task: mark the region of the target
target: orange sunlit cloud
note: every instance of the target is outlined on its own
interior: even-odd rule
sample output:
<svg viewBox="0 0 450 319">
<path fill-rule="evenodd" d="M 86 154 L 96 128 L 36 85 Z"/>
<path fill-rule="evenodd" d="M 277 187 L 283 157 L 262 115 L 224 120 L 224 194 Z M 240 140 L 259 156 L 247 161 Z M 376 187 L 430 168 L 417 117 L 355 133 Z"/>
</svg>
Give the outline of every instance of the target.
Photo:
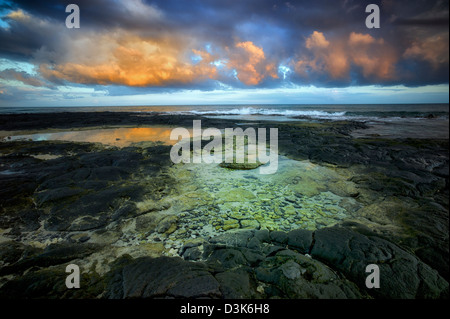
<svg viewBox="0 0 450 319">
<path fill-rule="evenodd" d="M 72 57 L 71 61 L 53 66 L 46 64 L 40 64 L 39 72 L 46 78 L 55 78 L 77 83 L 90 84 L 115 84 L 133 86 L 159 86 L 176 83 L 190 83 L 200 80 L 216 77 L 216 68 L 209 63 L 201 61 L 195 65 L 191 64 L 185 56 L 186 50 L 178 45 L 174 40 L 158 41 L 125 34 L 98 35 L 98 41 L 106 44 L 102 49 L 101 56 L 97 56 L 91 48 L 91 53 L 96 57 L 90 61 L 84 56 Z"/>
<path fill-rule="evenodd" d="M 332 78 L 342 78 L 348 76 L 349 66 L 348 54 L 344 51 L 342 43 L 332 43 L 326 39 L 322 32 L 314 31 L 312 35 L 306 39 L 306 47 L 313 55 L 313 59 L 306 57 L 297 61 L 295 65 L 295 71 L 304 77 L 308 77 L 308 70 L 312 70 L 315 72 L 331 74 Z"/>
<path fill-rule="evenodd" d="M 252 41 L 247 41 L 245 42 L 238 42 L 235 46 L 236 50 L 231 53 L 232 57 L 228 64 L 228 67 L 236 70 L 238 79 L 246 85 L 256 85 L 262 82 L 262 81 L 267 75 L 273 78 L 277 78 L 275 63 L 267 63 L 263 48 L 256 46 Z"/>
<path fill-rule="evenodd" d="M 98 42 L 105 43 L 101 56 L 91 60 L 82 53 L 78 55 L 71 54 L 71 61 L 75 60 L 76 62 L 68 62 L 55 65 L 41 64 L 39 68 L 40 73 L 47 79 L 55 78 L 77 83 L 90 84 L 118 84 L 132 86 L 159 86 L 176 83 L 191 83 L 207 79 L 216 79 L 218 75 L 217 67 L 212 63 L 217 57 L 205 51 L 180 46 L 175 40 L 159 41 L 130 37 L 126 39 L 122 36 L 118 38 L 107 36 L 99 36 Z M 227 68 L 236 70 L 238 80 L 247 85 L 256 85 L 260 83 L 267 77 L 278 78 L 275 62 L 267 62 L 263 49 L 249 41 L 237 43 L 229 52 L 230 56 L 225 57 Z M 194 63 L 187 58 L 189 50 L 201 59 L 198 63 Z M 114 40 L 112 44 L 105 40 Z"/>
<path fill-rule="evenodd" d="M 362 68 L 363 74 L 366 78 L 373 76 L 378 79 L 384 80 L 393 79 L 396 77 L 395 70 L 395 65 L 398 60 L 397 54 L 382 38 L 376 39 L 367 34 L 360 34 L 352 32 L 350 35 L 349 45 L 352 55 L 352 62 L 356 65 Z"/>
<path fill-rule="evenodd" d="M 309 52 L 313 54 L 312 58 L 307 56 L 300 59 L 295 63 L 295 71 L 304 77 L 308 76 L 308 69 L 316 72 L 329 74 L 333 79 L 349 77 L 350 66 L 354 65 L 362 69 L 362 73 L 365 78 L 373 77 L 384 80 L 395 78 L 395 64 L 398 58 L 394 52 L 385 42 L 382 38 L 377 39 L 368 34 L 364 34 L 351 32 L 348 38 L 341 38 L 328 40 L 322 32 L 315 31 L 306 40 L 305 45 Z"/>
<path fill-rule="evenodd" d="M 421 41 L 417 40 L 409 47 L 405 51 L 403 55 L 406 58 L 418 58 L 430 62 L 433 68 L 437 69 L 443 64 L 448 64 L 449 60 L 449 52 L 448 41 L 449 37 L 448 32 L 444 32 L 446 33 L 436 34 L 428 37 Z"/>
</svg>

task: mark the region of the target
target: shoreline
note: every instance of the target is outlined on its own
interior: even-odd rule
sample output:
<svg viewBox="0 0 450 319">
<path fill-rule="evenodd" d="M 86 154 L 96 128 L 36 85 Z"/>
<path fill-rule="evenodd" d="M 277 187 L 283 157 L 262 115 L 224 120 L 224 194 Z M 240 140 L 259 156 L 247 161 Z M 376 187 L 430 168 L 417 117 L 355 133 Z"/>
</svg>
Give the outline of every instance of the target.
<svg viewBox="0 0 450 319">
<path fill-rule="evenodd" d="M 284 122 L 250 122 L 181 115 L 161 115 L 137 116 L 131 113 L 101 114 L 88 118 L 82 112 L 51 119 L 51 114 L 0 116 L 0 128 L 13 131 L 21 127 L 37 131 L 40 125 L 53 132 L 90 130 L 94 128 L 139 127 L 151 126 L 192 127 L 192 119 L 202 119 L 202 127 L 233 127 L 278 127 L 279 153 L 283 158 L 279 171 L 272 176 L 259 175 L 256 170 L 242 171 L 219 167 L 189 164 L 175 165 L 169 159 L 170 146 L 144 143 L 122 148 L 109 147 L 100 143 L 81 143 L 65 141 L 8 141 L 0 145 L 0 179 L 5 187 L 0 193 L 1 208 L 0 221 L 2 256 L 0 267 L 0 296 L 5 297 L 38 297 L 46 279 L 55 286 L 44 289 L 46 297 L 96 298 L 155 297 L 151 292 L 137 288 L 141 285 L 131 277 L 121 277 L 119 284 L 109 279 L 116 274 L 125 272 L 151 280 L 161 268 L 171 270 L 177 293 L 164 284 L 164 278 L 151 284 L 166 297 L 253 298 L 433 298 L 448 298 L 448 192 L 448 139 L 418 139 L 353 138 L 351 132 L 368 126 L 354 121 Z M 85 279 L 94 283 L 90 288 L 73 292 L 58 284 L 68 263 L 79 264 Z M 365 263 L 379 264 L 384 275 L 385 289 L 371 290 L 364 286 Z M 406 286 L 395 273 L 399 270 L 419 284 Z M 18 287 L 27 287 L 27 282 L 33 282 L 40 289 L 24 291 Z M 120 285 L 134 288 L 134 293 L 120 289 Z M 249 284 L 243 287 L 236 283 L 237 278 Z M 184 285 L 194 277 L 189 289 Z"/>
</svg>

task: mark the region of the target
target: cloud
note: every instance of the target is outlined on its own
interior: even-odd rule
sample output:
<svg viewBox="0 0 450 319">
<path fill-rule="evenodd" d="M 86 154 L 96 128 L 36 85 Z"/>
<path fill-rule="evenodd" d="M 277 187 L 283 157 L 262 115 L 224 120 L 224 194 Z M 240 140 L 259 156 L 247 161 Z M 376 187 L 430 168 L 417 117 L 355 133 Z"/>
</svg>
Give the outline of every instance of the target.
<svg viewBox="0 0 450 319">
<path fill-rule="evenodd" d="M 81 47 L 85 54 L 75 55 L 70 55 L 71 58 L 65 57 L 59 63 L 53 64 L 40 63 L 39 70 L 43 77 L 51 81 L 57 79 L 75 83 L 108 85 L 112 84 L 134 86 L 161 86 L 182 83 L 190 83 L 216 77 L 216 71 L 214 66 L 206 62 L 202 61 L 194 65 L 189 62 L 186 55 L 187 49 L 182 47 L 173 39 L 168 39 L 164 41 L 156 41 L 152 39 L 141 38 L 128 33 L 111 33 L 94 35 L 85 40 L 94 43 L 103 48 L 102 52 L 98 52 L 95 46 L 88 46 L 74 47 L 74 51 Z M 89 59 L 90 55 L 94 58 Z"/>
<path fill-rule="evenodd" d="M 43 43 L 57 41 L 60 37 L 55 30 L 55 26 L 48 20 L 35 17 L 19 9 L 7 13 L 8 14 L 1 19 L 5 20 L 9 25 L 9 28 L 0 28 L 0 40 L 1 44 L 0 54 L 4 56 L 16 58 L 23 60 L 28 59 L 32 56 L 34 52 L 45 44 Z"/>
<path fill-rule="evenodd" d="M 31 86 L 40 87 L 46 86 L 47 87 L 52 87 L 52 85 L 50 85 L 42 80 L 35 77 L 23 71 L 19 72 L 13 69 L 5 69 L 7 70 L 0 71 L 0 79 L 9 80 L 15 80 Z"/>
<path fill-rule="evenodd" d="M 339 37 L 331 39 L 327 39 L 323 32 L 315 31 L 305 40 L 306 53 L 295 62 L 294 68 L 296 72 L 306 80 L 315 81 L 321 76 L 333 80 L 340 79 L 343 81 L 357 80 L 363 82 L 383 83 L 385 81 L 392 81 L 397 77 L 395 66 L 398 59 L 394 50 L 381 38 L 377 39 L 368 34 L 351 32 L 348 37 Z M 359 74 L 358 79 L 351 79 L 351 72 Z"/>
<path fill-rule="evenodd" d="M 228 68 L 236 70 L 237 74 L 236 75 L 241 82 L 247 85 L 253 86 L 262 82 L 265 77 L 269 76 L 273 78 L 278 78 L 275 64 L 267 62 L 263 49 L 257 46 L 252 41 L 248 41 L 244 42 L 238 42 L 235 46 L 234 50 L 230 53 L 230 59 L 227 65 Z"/>
<path fill-rule="evenodd" d="M 322 32 L 314 31 L 312 35 L 308 38 L 306 40 L 306 48 L 309 49 L 325 49 L 329 47 L 330 42 L 326 40 L 325 36 Z"/>
<path fill-rule="evenodd" d="M 8 27 L 0 27 L 0 57 L 16 61 L 25 61 L 35 66 L 36 74 L 4 73 L 2 77 L 16 80 L 28 85 L 56 86 L 73 84 L 110 86 L 109 90 L 127 91 L 124 87 L 168 90 L 189 89 L 211 90 L 223 86 L 238 88 L 285 87 L 291 85 L 312 85 L 320 87 L 359 85 L 418 85 L 448 83 L 448 30 L 445 24 L 446 16 L 448 22 L 448 1 L 379 1 L 382 11 L 382 28 L 374 30 L 366 29 L 364 22 L 367 15 L 361 2 L 350 0 L 336 1 L 332 7 L 326 0 L 285 2 L 275 4 L 270 0 L 253 0 L 229 3 L 225 0 L 208 1 L 142 0 L 121 1 L 95 0 L 77 0 L 81 13 L 81 29 L 65 29 L 65 6 L 70 1 L 52 0 L 41 2 L 26 0 L 10 1 L 1 14 Z M 289 72 L 279 73 L 280 68 L 288 68 Z M 432 23 L 433 19 L 438 19 L 440 23 Z"/>
<path fill-rule="evenodd" d="M 362 69 L 362 74 L 365 79 L 373 79 L 379 81 L 392 80 L 397 76 L 395 73 L 395 64 L 398 58 L 390 46 L 382 38 L 376 39 L 368 34 L 360 34 L 352 32 L 350 35 L 348 43 L 349 52 L 352 63 Z"/>
<path fill-rule="evenodd" d="M 314 82 L 319 77 L 324 75 L 329 76 L 333 79 L 343 79 L 348 78 L 349 66 L 349 57 L 343 47 L 343 43 L 336 41 L 330 42 L 321 31 L 315 31 L 305 40 L 306 53 L 295 63 L 294 70 L 306 80 Z"/>
<path fill-rule="evenodd" d="M 411 44 L 411 46 L 406 49 L 403 55 L 406 58 L 414 59 L 418 59 L 427 61 L 436 69 L 443 65 L 448 65 L 449 61 L 449 36 L 448 31 L 447 33 L 435 34 L 428 37 L 424 39 L 417 40 Z"/>
</svg>

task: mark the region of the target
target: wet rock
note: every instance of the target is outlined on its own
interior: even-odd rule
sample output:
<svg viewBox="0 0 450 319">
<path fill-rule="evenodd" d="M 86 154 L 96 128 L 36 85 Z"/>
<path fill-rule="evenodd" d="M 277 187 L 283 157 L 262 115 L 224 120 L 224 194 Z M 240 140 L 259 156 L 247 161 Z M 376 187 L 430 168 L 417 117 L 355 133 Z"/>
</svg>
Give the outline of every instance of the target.
<svg viewBox="0 0 450 319">
<path fill-rule="evenodd" d="M 301 275 L 301 269 L 299 265 L 293 261 L 289 261 L 285 263 L 280 267 L 280 268 L 284 276 L 289 279 L 293 280 L 299 278 Z"/>
<path fill-rule="evenodd" d="M 112 221 L 133 216 L 143 212 L 134 210 L 132 206 L 123 203 L 127 201 L 139 202 L 145 193 L 148 200 L 159 200 L 161 195 L 170 184 L 170 176 L 159 176 L 163 167 L 169 165 L 167 161 L 152 171 L 154 164 L 148 162 L 155 157 L 165 157 L 165 153 L 161 151 L 151 152 L 152 148 L 148 148 L 146 155 L 142 155 L 142 149 L 135 148 L 117 149 L 118 148 L 106 149 L 100 145 L 85 143 L 36 142 L 12 142 L 7 146 L 17 149 L 17 155 L 0 156 L 0 163 L 13 166 L 23 171 L 19 177 L 11 175 L 1 175 L 2 185 L 0 192 L 0 205 L 8 210 L 6 214 L 0 214 L 0 228 L 14 228 L 16 234 L 37 229 L 42 221 L 46 230 L 55 231 L 73 231 L 94 229 L 104 227 Z M 46 161 L 39 160 L 23 154 L 27 152 L 51 154 L 60 154 L 66 156 Z M 139 169 L 145 166 L 145 178 L 140 177 L 144 172 Z M 152 176 L 157 177 L 149 183 L 148 178 Z M 21 216 L 18 211 L 25 212 Z"/>
<path fill-rule="evenodd" d="M 396 197 L 387 197 L 381 201 L 370 204 L 364 206 L 357 211 L 357 216 L 361 216 L 366 218 L 371 221 L 375 222 L 381 225 L 392 224 L 397 220 L 399 216 L 403 212 L 407 210 L 413 210 L 417 208 L 417 204 L 407 199 L 402 200 Z"/>
<path fill-rule="evenodd" d="M 101 216 L 82 216 L 71 222 L 70 226 L 66 229 L 69 231 L 83 231 L 96 229 L 102 227 L 106 225 L 108 220 L 107 216 L 103 216 L 99 215 Z"/>
<path fill-rule="evenodd" d="M 219 192 L 218 196 L 221 201 L 228 202 L 242 202 L 254 200 L 256 199 L 256 196 L 251 192 L 247 190 L 243 189 L 232 189 L 230 190 L 226 190 Z"/>
<path fill-rule="evenodd" d="M 285 249 L 285 247 L 274 245 L 270 245 L 263 247 L 262 252 L 267 256 L 272 256 L 276 254 L 277 252 Z"/>
<path fill-rule="evenodd" d="M 283 298 L 361 298 L 362 296 L 357 287 L 352 283 L 344 279 L 340 279 L 327 267 L 319 262 L 289 250 L 282 250 L 272 257 L 268 258 L 256 268 L 255 273 L 257 279 L 269 286 L 265 290 L 266 294 Z"/>
<path fill-rule="evenodd" d="M 5 285 L 0 288 L 0 298 L 5 299 L 46 298 L 63 298 L 68 289 L 65 285 L 65 278 L 67 275 L 62 268 L 60 269 L 45 269 L 34 272 L 30 272 L 23 276 L 7 282 Z"/>
<path fill-rule="evenodd" d="M 48 203 L 57 201 L 61 200 L 65 200 L 74 196 L 76 196 L 81 194 L 85 192 L 83 189 L 66 187 L 60 187 L 62 188 L 57 188 L 44 191 L 41 192 L 36 194 L 36 200 L 38 205 L 48 204 Z"/>
<path fill-rule="evenodd" d="M 85 236 L 80 237 L 78 241 L 81 243 L 87 242 L 90 238 L 90 237 L 85 235 Z"/>
<path fill-rule="evenodd" d="M 190 260 L 194 261 L 195 260 L 199 260 L 202 256 L 202 251 L 198 248 L 200 247 L 188 247 L 190 248 L 186 248 L 182 254 L 182 257 L 186 260 Z"/>
<path fill-rule="evenodd" d="M 243 255 L 247 261 L 249 266 L 254 267 L 259 264 L 259 263 L 265 259 L 265 255 L 264 254 L 261 250 L 257 250 L 253 249 L 240 247 L 241 248 L 237 248 Z"/>
<path fill-rule="evenodd" d="M 100 297 L 105 287 L 103 280 L 96 274 L 80 274 L 80 286 L 84 289 L 67 289 L 65 282 L 68 273 L 65 272 L 66 264 L 54 267 L 41 269 L 34 271 L 28 271 L 24 276 L 19 276 L 8 282 L 0 288 L 0 298 L 3 299 L 66 299 L 91 299 Z"/>
<path fill-rule="evenodd" d="M 294 249 L 300 252 L 301 253 L 308 253 L 313 242 L 313 236 L 312 238 L 313 233 L 312 231 L 303 229 L 297 229 L 290 231 L 287 235 L 288 238 L 287 243 L 289 247 L 289 248 Z"/>
<path fill-rule="evenodd" d="M 23 232 L 32 232 L 37 230 L 41 227 L 40 222 L 40 218 L 43 213 L 41 210 L 32 208 L 27 208 L 18 211 L 12 216 L 8 216 L 7 224 L 15 225 L 8 234 L 15 234 L 19 235 Z M 0 219 L 1 221 L 1 216 Z"/>
<path fill-rule="evenodd" d="M 255 163 L 248 163 L 250 162 L 242 163 L 229 163 L 223 162 L 218 165 L 221 167 L 236 170 L 250 170 L 255 169 L 264 164 L 258 161 Z"/>
<path fill-rule="evenodd" d="M 159 233 L 163 233 L 170 234 L 174 232 L 177 228 L 178 217 L 176 216 L 167 216 L 161 220 L 155 230 Z"/>
<path fill-rule="evenodd" d="M 271 231 L 270 234 L 271 241 L 275 243 L 280 245 L 284 245 L 287 244 L 288 240 L 288 236 L 285 232 L 281 231 Z"/>
<path fill-rule="evenodd" d="M 247 261 L 243 254 L 239 250 L 230 248 L 225 248 L 223 249 L 217 249 L 209 256 L 208 261 L 211 263 L 219 263 L 223 268 L 228 269 L 233 268 L 240 265 L 247 265 Z"/>
<path fill-rule="evenodd" d="M 243 219 L 239 220 L 240 229 L 258 229 L 260 228 L 260 224 L 257 220 L 249 219 Z"/>
<path fill-rule="evenodd" d="M 163 217 L 153 213 L 149 213 L 147 214 L 141 215 L 136 218 L 136 231 L 143 233 L 149 233 L 153 232 L 156 228 L 159 222 Z"/>
<path fill-rule="evenodd" d="M 247 247 L 248 241 L 254 236 L 255 232 L 254 230 L 236 230 L 238 231 L 229 232 L 216 236 L 210 239 L 209 242 L 215 244 L 223 244 L 228 246 L 243 247 Z"/>
<path fill-rule="evenodd" d="M 90 193 L 70 201 L 66 201 L 52 206 L 49 216 L 45 224 L 46 230 L 61 231 L 65 230 L 76 231 L 80 231 L 102 227 L 107 225 L 112 215 L 111 209 L 116 210 L 119 208 L 121 200 L 120 199 L 126 197 L 134 199 L 139 198 L 140 193 L 142 193 L 142 190 L 137 185 L 121 187 L 111 186 L 98 192 Z"/>
<path fill-rule="evenodd" d="M 349 182 L 343 181 L 337 181 L 337 182 L 329 184 L 330 191 L 335 194 L 342 197 L 356 197 L 360 194 L 359 193 L 358 189 L 354 186 L 354 184 Z"/>
<path fill-rule="evenodd" d="M 6 242 L 0 243 L 0 266 L 4 266 L 13 264 L 17 262 L 25 256 L 36 255 L 42 250 L 17 242 L 13 241 L 8 241 Z"/>
<path fill-rule="evenodd" d="M 218 273 L 215 277 L 220 285 L 220 289 L 223 294 L 223 297 L 227 299 L 247 299 L 256 298 L 260 297 L 260 294 L 256 292 L 256 283 L 249 273 L 249 272 L 244 269 L 236 269 L 238 270 L 229 271 Z"/>
<path fill-rule="evenodd" d="M 218 281 L 208 272 L 208 268 L 204 264 L 185 261 L 180 258 L 159 257 L 159 258 L 142 257 L 132 261 L 124 266 L 117 269 L 110 275 L 111 279 L 108 284 L 106 290 L 105 297 L 112 299 L 141 298 L 217 298 L 222 296 L 219 287 Z"/>
<path fill-rule="evenodd" d="M 265 243 L 269 243 L 270 241 L 270 234 L 269 230 L 265 229 L 267 230 L 259 230 L 255 232 L 255 238 L 257 238 L 261 242 Z"/>
<path fill-rule="evenodd" d="M 247 245 L 248 248 L 256 250 L 260 250 L 261 248 L 261 242 L 258 238 L 254 237 L 251 239 L 250 239 Z"/>
<path fill-rule="evenodd" d="M 333 227 L 316 230 L 314 238 L 315 242 L 311 252 L 312 256 L 326 263 L 341 272 L 360 287 L 376 297 L 389 298 L 438 298 L 448 296 L 448 282 L 439 275 L 437 271 L 431 268 L 412 255 L 386 240 L 375 237 L 368 237 L 341 227 Z M 381 276 L 380 289 L 365 289 L 366 267 L 369 263 L 379 265 Z"/>
<path fill-rule="evenodd" d="M 111 220 L 113 221 L 124 218 L 128 218 L 133 217 L 137 215 L 137 209 L 135 204 L 133 203 L 126 203 L 125 205 L 116 210 L 112 216 L 111 215 Z"/>
<path fill-rule="evenodd" d="M 83 243 L 62 243 L 60 244 L 51 244 L 42 251 L 31 247 L 24 247 L 24 252 L 21 259 L 11 264 L 0 269 L 0 274 L 6 274 L 21 273 L 31 267 L 48 267 L 65 263 L 72 260 L 85 257 L 101 249 L 103 246 L 97 244 Z"/>
</svg>

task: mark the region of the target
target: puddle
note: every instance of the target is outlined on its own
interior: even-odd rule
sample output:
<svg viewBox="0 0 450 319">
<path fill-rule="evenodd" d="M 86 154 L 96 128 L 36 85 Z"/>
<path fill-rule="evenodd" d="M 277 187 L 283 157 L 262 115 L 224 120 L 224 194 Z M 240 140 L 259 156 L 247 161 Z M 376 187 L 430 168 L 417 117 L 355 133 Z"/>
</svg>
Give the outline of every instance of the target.
<svg viewBox="0 0 450 319">
<path fill-rule="evenodd" d="M 142 242 L 151 243 L 162 243 L 168 247 L 178 248 L 189 239 L 214 237 L 224 232 L 240 229 L 262 229 L 287 231 L 300 228 L 313 230 L 334 225 L 344 219 L 350 217 L 360 206 L 353 197 L 338 196 L 340 187 L 355 187 L 335 169 L 314 164 L 308 161 L 298 161 L 289 159 L 283 156 L 278 156 L 278 168 L 275 174 L 261 174 L 260 168 L 248 170 L 236 170 L 220 167 L 218 163 L 209 164 L 192 162 L 176 164 L 169 168 L 168 174 L 177 180 L 178 190 L 164 199 L 170 203 L 170 208 L 162 213 L 168 216 L 176 216 L 176 226 L 173 231 L 161 233 L 156 232 L 139 234 L 134 223 L 123 225 L 122 236 L 115 246 L 133 246 Z M 143 128 L 122 128 L 43 133 L 13 136 L 8 140 L 30 139 L 35 141 L 50 140 L 59 140 L 81 142 L 95 142 L 122 147 L 141 142 L 160 142 L 171 145 L 178 141 L 169 140 L 173 127 L 147 127 Z M 50 159 L 48 155 L 42 155 L 41 159 Z M 253 155 L 248 149 L 248 144 L 245 153 Z M 192 152 L 193 157 L 199 155 Z"/>
<path fill-rule="evenodd" d="M 223 168 L 216 164 L 198 164 L 190 163 L 173 165 L 169 173 L 180 182 L 179 194 L 166 199 L 173 205 L 164 213 L 177 216 L 177 229 L 169 234 L 153 233 L 146 237 L 145 242 L 163 242 L 165 246 L 177 249 L 184 243 L 191 240 L 216 236 L 225 232 L 241 229 L 262 229 L 286 231 L 300 228 L 313 230 L 334 225 L 351 216 L 360 206 L 354 198 L 338 196 L 331 191 L 336 183 L 347 183 L 346 179 L 333 169 L 314 164 L 308 161 L 296 161 L 279 155 L 278 171 L 274 174 L 260 174 L 259 169 L 247 170 L 234 170 Z M 136 233 L 132 232 L 129 237 L 135 237 Z M 128 239 L 126 245 L 133 244 Z"/>
<path fill-rule="evenodd" d="M 62 157 L 62 155 L 45 154 L 39 154 L 35 155 L 31 154 L 30 156 L 31 156 L 37 159 L 44 160 L 49 160 L 56 159 Z"/>
<path fill-rule="evenodd" d="M 111 145 L 119 147 L 127 147 L 134 143 L 145 142 L 161 142 L 165 144 L 172 145 L 176 143 L 176 140 L 170 140 L 170 135 L 173 128 L 171 127 L 141 127 L 139 128 L 122 128 L 100 129 L 60 132 L 41 133 L 11 136 L 3 138 L 2 141 L 16 141 L 20 140 L 43 141 L 60 141 L 83 142 L 101 143 L 107 145 Z"/>
</svg>

